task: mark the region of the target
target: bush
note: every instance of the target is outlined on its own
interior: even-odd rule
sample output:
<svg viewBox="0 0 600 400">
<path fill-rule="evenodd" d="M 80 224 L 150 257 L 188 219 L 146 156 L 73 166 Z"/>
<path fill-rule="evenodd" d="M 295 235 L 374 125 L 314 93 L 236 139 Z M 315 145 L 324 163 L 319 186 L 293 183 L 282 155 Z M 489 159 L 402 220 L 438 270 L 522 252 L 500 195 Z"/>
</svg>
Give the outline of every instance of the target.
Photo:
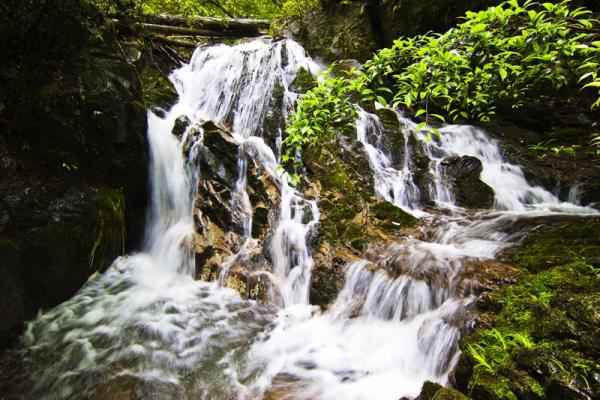
<svg viewBox="0 0 600 400">
<path fill-rule="evenodd" d="M 371 104 L 375 101 L 396 108 L 403 108 L 425 121 L 423 127 L 435 121 L 440 122 L 465 120 L 487 122 L 493 117 L 499 104 L 509 104 L 515 109 L 539 98 L 540 93 L 558 97 L 563 89 L 582 88 L 596 90 L 588 103 L 593 108 L 599 107 L 600 73 L 600 43 L 597 39 L 599 22 L 591 17 L 591 12 L 583 8 L 570 9 L 568 0 L 558 4 L 511 0 L 481 12 L 467 12 L 463 23 L 441 35 L 432 33 L 411 38 L 398 38 L 391 48 L 381 50 L 359 71 L 355 71 L 342 78 L 326 79 L 317 87 L 300 99 L 296 115 L 292 118 L 286 141 L 288 158 L 294 155 L 303 145 L 315 143 L 321 135 L 331 135 L 337 123 L 352 120 L 355 112 L 348 100 L 354 96 L 356 100 Z"/>
</svg>

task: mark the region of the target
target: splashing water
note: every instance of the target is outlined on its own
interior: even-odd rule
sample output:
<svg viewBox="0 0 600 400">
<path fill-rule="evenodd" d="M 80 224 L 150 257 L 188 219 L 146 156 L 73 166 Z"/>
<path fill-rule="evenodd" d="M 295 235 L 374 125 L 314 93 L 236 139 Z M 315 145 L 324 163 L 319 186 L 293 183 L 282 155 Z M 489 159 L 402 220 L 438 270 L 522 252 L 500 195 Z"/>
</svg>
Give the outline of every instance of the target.
<svg viewBox="0 0 600 400">
<path fill-rule="evenodd" d="M 308 303 L 313 263 L 309 241 L 317 232 L 320 216 L 316 201 L 307 199 L 288 185 L 287 176 L 278 169 L 282 130 L 267 128 L 273 97 L 280 93 L 282 101 L 277 105 L 285 119 L 298 96 L 289 88 L 300 67 L 316 73 L 318 67 L 293 40 L 274 42 L 262 39 L 235 46 L 199 47 L 189 62 L 171 75 L 180 99 L 164 118 L 148 113 L 152 188 L 144 252 L 117 259 L 106 273 L 92 277 L 76 296 L 30 323 L 24 341 L 35 379 L 30 398 L 43 399 L 89 398 L 103 391 L 135 383 L 149 399 L 260 399 L 267 392 L 291 399 L 391 399 L 417 396 L 425 380 L 448 384 L 448 374 L 459 356 L 458 343 L 473 297 L 461 274 L 465 261 L 492 259 L 501 250 L 518 240 L 522 232 L 513 232 L 509 227 L 520 219 L 564 213 L 591 214 L 595 210 L 562 202 L 543 188 L 529 185 L 520 167 L 504 161 L 497 142 L 478 129 L 465 126 L 444 126 L 440 140 L 426 141 L 413 122 L 397 114 L 404 142 L 400 169 L 394 168 L 388 151 L 381 146 L 382 124 L 377 116 L 360 110 L 356 133 L 369 159 L 377 196 L 420 218 L 427 218 L 429 229 L 423 238 L 408 237 L 379 251 L 376 256 L 347 265 L 344 287 L 325 313 Z M 201 156 L 202 132 L 199 126 L 207 119 L 230 129 L 240 148 L 232 204 L 243 230 L 240 252 L 224 262 L 218 282 L 194 282 L 192 206 L 199 177 L 194 160 Z M 255 162 L 276 182 L 281 199 L 268 250 L 271 260 L 271 306 L 241 299 L 234 291 L 221 287 L 232 264 L 252 247 L 252 206 L 246 189 L 249 162 Z M 451 186 L 445 180 L 440 165 L 446 157 L 464 155 L 478 157 L 484 166 L 481 179 L 494 190 L 496 210 L 469 215 L 455 205 Z M 430 188 L 419 188 L 415 181 L 415 156 L 418 151 L 429 160 Z M 428 190 L 438 207 L 452 211 L 448 216 L 422 208 L 422 190 Z M 177 118 L 183 114 L 193 122 L 179 141 L 171 132 Z M 192 140 L 191 151 L 184 151 L 185 144 Z M 198 136 L 192 138 L 192 129 L 200 129 Z"/>
</svg>

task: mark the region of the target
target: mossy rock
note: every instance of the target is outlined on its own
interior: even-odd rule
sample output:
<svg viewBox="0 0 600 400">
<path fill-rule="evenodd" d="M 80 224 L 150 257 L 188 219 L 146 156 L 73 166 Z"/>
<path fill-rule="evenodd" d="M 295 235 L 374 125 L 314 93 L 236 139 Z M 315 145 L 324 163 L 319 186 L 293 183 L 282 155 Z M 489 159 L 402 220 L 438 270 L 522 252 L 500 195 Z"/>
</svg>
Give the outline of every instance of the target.
<svg viewBox="0 0 600 400">
<path fill-rule="evenodd" d="M 418 221 L 418 219 L 391 203 L 382 201 L 371 206 L 370 210 L 374 215 L 375 218 L 384 222 L 387 228 L 392 229 L 403 227 L 414 226 Z"/>
<path fill-rule="evenodd" d="M 455 390 L 451 388 L 447 388 L 432 382 L 426 381 L 423 386 L 420 394 L 416 400 L 468 400 L 469 398 L 460 392 Z"/>
<path fill-rule="evenodd" d="M 291 85 L 290 89 L 298 93 L 305 93 L 313 88 L 317 86 L 317 80 L 309 71 L 304 68 L 300 68 L 300 69 L 297 73 L 295 78 Z"/>
<path fill-rule="evenodd" d="M 522 275 L 518 284 L 507 287 L 491 295 L 492 301 L 497 303 L 499 307 L 493 318 L 494 327 L 477 331 L 463 340 L 461 347 L 464 351 L 462 358 L 466 357 L 474 368 L 468 384 L 468 392 L 473 398 L 514 399 L 547 399 L 556 398 L 557 393 L 571 393 L 565 398 L 596 398 L 600 386 L 591 384 L 600 373 L 600 366 L 597 361 L 600 354 L 600 348 L 592 338 L 598 337 L 600 330 L 600 318 L 597 311 L 600 299 L 600 274 L 591 266 L 581 261 L 575 261 L 570 264 L 553 267 L 539 273 Z"/>
<path fill-rule="evenodd" d="M 576 218 L 561 220 L 547 225 L 529 235 L 521 246 L 512 254 L 512 260 L 521 267 L 533 272 L 542 271 L 553 266 L 563 264 L 577 256 L 592 264 L 600 264 L 600 218 Z"/>
</svg>

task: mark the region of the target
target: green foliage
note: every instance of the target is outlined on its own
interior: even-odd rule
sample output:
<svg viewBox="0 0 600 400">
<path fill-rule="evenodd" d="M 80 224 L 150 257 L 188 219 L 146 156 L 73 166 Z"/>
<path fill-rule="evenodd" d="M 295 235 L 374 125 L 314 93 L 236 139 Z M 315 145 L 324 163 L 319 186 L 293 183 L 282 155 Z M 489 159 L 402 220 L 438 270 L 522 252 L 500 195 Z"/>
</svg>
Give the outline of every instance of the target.
<svg viewBox="0 0 600 400">
<path fill-rule="evenodd" d="M 285 0 L 281 8 L 280 17 L 285 18 L 296 18 L 300 17 L 304 15 L 311 10 L 317 8 L 320 4 L 320 0 Z"/>
<path fill-rule="evenodd" d="M 280 9 L 275 16 L 274 20 L 271 25 L 270 34 L 273 36 L 280 36 L 286 25 L 291 21 L 300 19 L 308 14 L 312 10 L 320 6 L 320 0 L 284 0 L 284 1 Z"/>
<path fill-rule="evenodd" d="M 577 149 L 581 146 L 577 145 L 571 145 L 567 146 L 563 145 L 553 145 L 553 140 L 552 139 L 545 141 L 529 146 L 529 150 L 537 155 L 539 159 L 544 159 L 548 154 L 561 155 L 566 155 L 574 157 L 576 155 Z"/>
<path fill-rule="evenodd" d="M 467 352 L 476 362 L 475 369 L 482 369 L 493 373 L 500 367 L 506 364 L 514 350 L 529 349 L 534 348 L 535 344 L 526 332 L 505 332 L 493 328 L 482 332 L 477 343 L 467 345 Z"/>
<path fill-rule="evenodd" d="M 193 16 L 236 17 L 271 18 L 279 14 L 281 7 L 279 0 L 210 0 L 206 1 L 190 0 L 90 0 L 100 9 L 106 13 L 138 13 L 153 14 L 164 13 L 176 15 Z"/>
<path fill-rule="evenodd" d="M 303 95 L 300 101 L 287 129 L 287 135 L 284 141 L 285 151 L 282 157 L 282 163 L 287 164 L 294 161 L 305 146 L 314 144 L 323 139 L 334 137 L 336 133 L 343 132 L 353 129 L 354 122 L 358 114 L 351 100 L 354 94 L 359 86 L 351 84 L 359 81 L 342 77 L 334 77 L 330 68 L 322 77 L 322 81 L 314 88 Z"/>
<path fill-rule="evenodd" d="M 398 38 L 392 47 L 380 50 L 360 71 L 354 71 L 342 77 L 324 79 L 319 86 L 300 99 L 297 114 L 293 117 L 286 141 L 288 159 L 305 145 L 315 143 L 319 138 L 331 135 L 339 125 L 349 125 L 355 116 L 350 100 L 372 106 L 375 101 L 386 106 L 407 109 L 424 122 L 418 127 L 431 138 L 440 133 L 432 126 L 450 121 L 471 120 L 485 122 L 494 117 L 498 105 L 506 103 L 516 109 L 544 95 L 557 96 L 560 90 L 581 88 L 588 92 L 592 89 L 600 89 L 600 42 L 596 40 L 599 22 L 591 17 L 591 12 L 582 8 L 570 9 L 568 0 L 557 4 L 528 1 L 511 0 L 481 12 L 467 12 L 464 22 L 443 34 L 428 34 L 410 38 Z M 546 150 L 561 154 L 573 154 L 574 147 L 549 146 L 543 144 L 531 150 Z M 600 104 L 600 97 L 589 105 L 594 108 Z"/>
<path fill-rule="evenodd" d="M 444 122 L 444 118 L 431 112 L 446 115 L 453 121 L 464 119 L 486 122 L 493 117 L 499 103 L 508 103 L 518 109 L 534 96 L 574 85 L 579 80 L 587 83 L 584 87 L 600 87 L 596 72 L 600 57 L 598 42 L 594 41 L 594 29 L 599 22 L 591 18 L 591 12 L 582 8 L 570 9 L 568 0 L 558 4 L 511 0 L 478 13 L 467 12 L 464 22 L 442 35 L 432 34 L 396 40 L 392 48 L 383 50 L 364 66 L 369 86 L 394 85 L 394 96 L 390 99 L 395 107 L 406 107 L 418 114 L 428 114 Z"/>
</svg>

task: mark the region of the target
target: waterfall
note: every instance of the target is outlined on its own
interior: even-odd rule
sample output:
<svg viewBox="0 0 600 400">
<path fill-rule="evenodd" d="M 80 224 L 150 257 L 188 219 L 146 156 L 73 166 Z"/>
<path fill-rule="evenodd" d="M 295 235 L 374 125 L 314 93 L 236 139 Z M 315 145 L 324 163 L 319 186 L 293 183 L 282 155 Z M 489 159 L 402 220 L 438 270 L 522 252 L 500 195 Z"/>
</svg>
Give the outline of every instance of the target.
<svg viewBox="0 0 600 400">
<path fill-rule="evenodd" d="M 274 106 L 284 119 L 293 109 L 297 96 L 292 89 L 293 79 L 301 68 L 315 73 L 320 69 L 293 40 L 257 40 L 233 46 L 221 45 L 197 48 L 189 63 L 174 71 L 171 77 L 180 100 L 162 117 L 148 113 L 151 191 L 144 251 L 118 258 L 105 273 L 93 276 L 74 297 L 30 322 L 23 341 L 33 380 L 29 398 L 42 399 L 89 398 L 133 385 L 143 398 L 178 399 L 256 399 L 279 391 L 292 399 L 394 399 L 417 396 L 425 380 L 448 384 L 448 375 L 459 356 L 458 341 L 474 296 L 461 274 L 465 261 L 493 259 L 499 251 L 516 242 L 521 235 L 506 228 L 519 219 L 562 213 L 590 214 L 596 211 L 561 201 L 543 188 L 528 184 L 520 167 L 504 160 L 497 142 L 475 127 L 443 126 L 441 138 L 429 141 L 413 122 L 396 112 L 403 140 L 401 166 L 392 164 L 390 150 L 382 146 L 383 126 L 377 115 L 360 110 L 356 137 L 363 145 L 373 173 L 376 195 L 427 222 L 427 234 L 421 238 L 407 237 L 346 266 L 344 287 L 326 312 L 308 303 L 313 263 L 310 240 L 318 233 L 319 214 L 318 199 L 308 198 L 288 184 L 288 176 L 280 169 L 281 123 L 268 127 Z M 241 233 L 238 252 L 223 262 L 218 280 L 211 283 L 194 280 L 193 206 L 200 178 L 196 160 L 202 157 L 205 120 L 230 130 L 238 148 L 231 206 Z M 259 166 L 275 182 L 280 199 L 264 251 L 270 263 L 262 273 L 270 279 L 269 305 L 241 299 L 235 291 L 222 287 L 233 264 L 253 247 L 253 207 L 248 191 L 250 167 Z M 495 191 L 495 209 L 469 213 L 459 207 L 441 168 L 445 158 L 466 155 L 477 157 L 483 164 L 481 179 Z M 429 188 L 418 187 L 415 173 L 417 152 L 428 160 Z M 181 115 L 191 122 L 179 139 L 171 133 Z M 437 206 L 425 209 L 422 198 L 426 189 Z"/>
</svg>

